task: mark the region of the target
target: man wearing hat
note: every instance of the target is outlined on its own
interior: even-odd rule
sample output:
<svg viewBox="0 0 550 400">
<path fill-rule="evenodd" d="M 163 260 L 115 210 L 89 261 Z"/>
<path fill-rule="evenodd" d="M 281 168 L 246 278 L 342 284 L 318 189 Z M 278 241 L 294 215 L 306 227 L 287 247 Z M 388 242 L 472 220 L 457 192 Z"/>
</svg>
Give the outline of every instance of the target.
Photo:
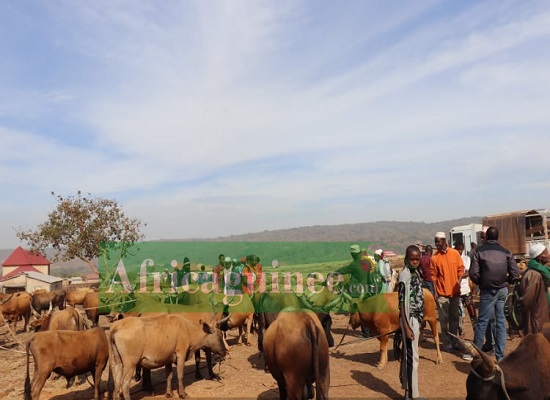
<svg viewBox="0 0 550 400">
<path fill-rule="evenodd" d="M 521 302 L 523 313 L 523 330 L 524 334 L 540 332 L 544 323 L 550 322 L 550 268 L 546 265 L 550 263 L 550 252 L 543 243 L 536 243 L 530 246 L 529 254 L 530 258 L 528 265 L 520 284 L 521 298 Z"/>
<path fill-rule="evenodd" d="M 471 260 L 471 266 L 469 272 L 470 279 L 480 287 L 480 298 L 477 324 L 474 335 L 474 344 L 481 349 L 485 337 L 487 326 L 491 318 L 495 318 L 496 327 L 494 351 L 498 362 L 504 357 L 506 344 L 506 319 L 504 311 L 505 300 L 508 294 L 508 284 L 514 284 L 519 278 L 519 270 L 512 254 L 498 243 L 499 231 L 495 226 L 489 226 L 486 232 L 486 242 L 478 247 Z"/>
<path fill-rule="evenodd" d="M 376 263 L 376 272 L 380 278 L 382 283 L 381 293 L 385 293 L 389 292 L 388 288 L 391 281 L 391 268 L 388 262 L 384 259 L 383 254 L 384 254 L 382 249 L 378 249 L 374 252 L 374 256 Z"/>
<path fill-rule="evenodd" d="M 444 348 L 447 352 L 460 349 L 457 339 L 448 334 L 458 335 L 458 331 L 460 314 L 460 283 L 464 270 L 464 265 L 461 257 L 458 251 L 448 246 L 445 232 L 437 232 L 435 235 L 435 245 L 437 249 L 436 253 L 432 255 L 430 262 L 430 271 L 434 285 L 435 297 L 437 304 Z"/>
<path fill-rule="evenodd" d="M 361 263 L 361 250 L 359 245 L 355 244 L 350 247 L 350 253 L 353 259 L 351 263 L 335 271 L 335 272 L 343 275 L 350 274 L 350 279 L 346 289 L 348 294 L 353 297 L 359 297 L 363 298 L 371 296 L 380 292 L 381 286 L 380 279 L 377 279 L 375 271 L 368 271 L 364 269 Z"/>
</svg>

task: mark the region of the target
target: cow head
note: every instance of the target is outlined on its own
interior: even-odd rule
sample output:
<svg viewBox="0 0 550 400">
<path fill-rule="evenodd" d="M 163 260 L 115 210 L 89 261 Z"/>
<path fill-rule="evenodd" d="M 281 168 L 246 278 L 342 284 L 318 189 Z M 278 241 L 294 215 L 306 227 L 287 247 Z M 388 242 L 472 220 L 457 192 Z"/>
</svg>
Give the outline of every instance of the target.
<svg viewBox="0 0 550 400">
<path fill-rule="evenodd" d="M 223 333 L 218 327 L 218 323 L 213 323 L 209 324 L 201 320 L 200 319 L 200 324 L 204 332 L 207 335 L 205 341 L 205 347 L 209 348 L 212 352 L 218 355 L 223 358 L 226 355 L 227 351 L 223 337 Z M 223 319 L 229 319 L 230 314 Z"/>
<path fill-rule="evenodd" d="M 50 302 L 48 312 L 40 314 L 31 305 L 30 307 L 32 312 L 36 319 L 30 323 L 30 326 L 36 330 L 34 331 L 48 330 L 52 315 L 52 311 L 53 307 L 52 302 Z"/>
<path fill-rule="evenodd" d="M 351 314 L 350 312 L 349 323 L 348 321 L 349 326 L 353 329 L 355 329 L 360 326 L 360 316 L 358 312 L 352 312 Z"/>
<path fill-rule="evenodd" d="M 527 387 L 517 385 L 507 379 L 504 372 L 493 357 L 484 352 L 471 342 L 459 339 L 460 344 L 467 349 L 474 357 L 471 363 L 470 372 L 467 378 L 466 384 L 467 392 L 467 400 L 497 400 L 505 398 L 510 398 L 515 399 L 524 397 L 516 397 L 519 393 L 528 391 Z"/>
</svg>

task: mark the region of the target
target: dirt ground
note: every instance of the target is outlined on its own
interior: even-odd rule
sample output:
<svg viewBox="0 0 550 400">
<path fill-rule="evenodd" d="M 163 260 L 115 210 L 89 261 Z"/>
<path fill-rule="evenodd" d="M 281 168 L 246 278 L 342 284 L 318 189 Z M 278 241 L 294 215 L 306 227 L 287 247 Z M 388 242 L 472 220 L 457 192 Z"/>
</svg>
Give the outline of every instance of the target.
<svg viewBox="0 0 550 400">
<path fill-rule="evenodd" d="M 383 370 L 374 366 L 379 359 L 379 340 L 363 340 L 357 332 L 349 331 L 338 349 L 331 349 L 330 365 L 331 379 L 329 395 L 331 399 L 402 399 L 403 395 L 398 376 L 399 363 L 393 356 L 390 339 L 389 362 Z M 263 364 L 256 347 L 256 336 L 252 336 L 252 346 L 236 345 L 236 330 L 228 333 L 228 343 L 233 346 L 227 359 L 213 368 L 222 377 L 221 381 L 195 380 L 193 359 L 186 364 L 184 382 L 189 398 L 244 399 L 279 399 L 277 385 L 271 375 L 263 370 Z M 424 330 L 427 339 L 420 344 L 419 386 L 422 395 L 430 399 L 464 399 L 466 395 L 465 383 L 469 368 L 469 362 L 464 361 L 457 355 L 443 352 L 443 364 L 435 365 L 436 356 L 435 347 L 430 331 Z M 25 353 L 19 351 L 15 341 L 5 326 L 1 326 L 0 332 L 0 399 L 22 399 L 25 374 Z M 93 398 L 93 389 L 87 382 L 65 389 L 65 379 L 54 380 L 49 379 L 42 390 L 41 399 L 71 400 Z M 141 391 L 139 383 L 133 383 L 132 399 L 165 398 L 164 368 L 153 372 L 154 394 Z M 335 343 L 339 343 L 346 329 L 348 317 L 344 315 L 334 315 L 333 332 Z M 33 333 L 21 333 L 22 324 L 20 320 L 17 340 L 24 342 Z M 507 341 L 507 354 L 519 344 L 519 339 Z M 472 329 L 469 321 L 465 320 L 464 326 L 467 339 L 472 337 Z M 103 374 L 101 390 L 106 390 L 107 370 Z M 100 325 L 108 329 L 109 323 L 101 316 Z M 174 378 L 173 388 L 178 387 Z M 202 375 L 206 375 L 205 364 Z"/>
</svg>

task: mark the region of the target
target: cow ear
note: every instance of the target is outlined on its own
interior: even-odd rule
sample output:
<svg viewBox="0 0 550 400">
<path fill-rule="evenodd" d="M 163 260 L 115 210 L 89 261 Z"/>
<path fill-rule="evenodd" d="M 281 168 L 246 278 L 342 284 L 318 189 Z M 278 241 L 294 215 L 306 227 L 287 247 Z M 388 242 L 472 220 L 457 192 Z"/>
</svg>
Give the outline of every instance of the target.
<svg viewBox="0 0 550 400">
<path fill-rule="evenodd" d="M 205 322 L 201 319 L 199 322 L 202 326 L 204 332 L 208 334 L 211 334 L 212 332 L 212 330 L 209 324 Z"/>
</svg>

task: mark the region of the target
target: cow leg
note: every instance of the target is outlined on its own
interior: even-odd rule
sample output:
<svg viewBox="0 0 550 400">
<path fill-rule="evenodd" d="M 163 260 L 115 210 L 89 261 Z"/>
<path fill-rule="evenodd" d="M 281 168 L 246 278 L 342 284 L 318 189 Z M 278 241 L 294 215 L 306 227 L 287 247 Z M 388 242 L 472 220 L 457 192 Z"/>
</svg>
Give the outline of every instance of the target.
<svg viewBox="0 0 550 400">
<path fill-rule="evenodd" d="M 440 364 L 442 361 L 442 356 L 440 350 L 440 344 L 439 340 L 437 324 L 437 320 L 433 319 L 435 320 L 429 320 L 428 322 L 430 326 L 434 338 L 435 346 L 436 344 L 437 357 L 436 364 Z"/>
<path fill-rule="evenodd" d="M 313 387 L 311 382 L 306 382 L 303 389 L 302 398 L 305 396 L 308 396 L 304 398 L 313 399 L 314 395 L 314 392 Z"/>
<path fill-rule="evenodd" d="M 239 326 L 238 329 L 238 334 L 237 345 L 241 345 L 243 341 L 243 330 L 242 326 Z"/>
<path fill-rule="evenodd" d="M 286 395 L 289 400 L 300 400 L 304 398 L 305 383 L 302 377 L 296 376 L 293 374 L 288 374 L 285 376 L 286 388 L 287 388 Z"/>
<path fill-rule="evenodd" d="M 93 375 L 94 385 L 94 400 L 99 400 L 100 392 L 100 387 L 101 377 L 104 367 L 102 368 L 96 365 L 96 367 Z"/>
<path fill-rule="evenodd" d="M 195 379 L 199 380 L 203 379 L 203 377 L 200 371 L 200 350 L 196 350 L 198 351 L 195 351 Z"/>
<path fill-rule="evenodd" d="M 142 369 L 141 365 L 138 364 L 136 367 L 134 376 L 134 380 L 137 382 L 139 382 L 141 380 L 142 376 Z"/>
<path fill-rule="evenodd" d="M 65 377 L 67 382 L 66 387 L 66 388 L 70 388 L 74 384 L 75 380 L 75 376 L 71 377 Z"/>
<path fill-rule="evenodd" d="M 28 323 L 30 318 L 30 316 L 24 316 L 24 331 L 28 333 L 30 331 L 30 327 Z"/>
<path fill-rule="evenodd" d="M 249 346 L 251 345 L 250 340 L 251 333 L 252 329 L 253 319 L 253 315 L 249 315 L 247 318 L 246 327 L 246 331 L 244 339 L 246 340 L 246 345 Z"/>
<path fill-rule="evenodd" d="M 131 368 L 123 366 L 122 369 L 122 380 L 121 389 L 123 394 L 124 400 L 131 400 L 130 391 L 130 385 L 133 373 L 134 373 L 135 369 L 136 368 Z"/>
<path fill-rule="evenodd" d="M 381 352 L 380 361 L 377 365 L 378 368 L 381 369 L 385 367 L 387 363 L 387 357 L 388 343 L 389 339 L 388 335 L 385 335 L 380 338 L 380 350 Z"/>
<path fill-rule="evenodd" d="M 173 394 L 172 389 L 171 382 L 172 384 L 173 372 L 172 364 L 170 361 L 169 363 L 165 365 L 166 383 L 166 391 L 165 395 L 167 398 L 172 397 Z M 178 380 L 179 378 L 179 371 L 178 373 Z"/>
<path fill-rule="evenodd" d="M 187 393 L 184 390 L 183 379 L 184 375 L 184 371 L 185 357 L 177 357 L 177 363 L 176 361 L 177 370 L 178 390 L 178 394 L 180 398 L 184 398 L 187 397 Z"/>
<path fill-rule="evenodd" d="M 153 388 L 151 376 L 151 370 L 147 368 L 143 368 L 142 371 L 142 389 L 149 392 L 153 392 Z"/>
<path fill-rule="evenodd" d="M 31 391 L 32 399 L 39 399 L 40 393 L 45 383 L 49 376 L 49 374 L 41 373 L 39 373 L 35 368 L 35 372 L 31 383 Z"/>
<path fill-rule="evenodd" d="M 215 374 L 212 367 L 212 351 L 209 349 L 204 349 L 207 365 L 209 377 L 211 380 L 215 379 L 219 381 L 220 379 L 219 375 Z"/>
<path fill-rule="evenodd" d="M 282 400 L 287 400 L 287 394 L 286 387 L 284 381 L 281 382 L 277 381 L 279 392 L 279 399 Z"/>
</svg>

